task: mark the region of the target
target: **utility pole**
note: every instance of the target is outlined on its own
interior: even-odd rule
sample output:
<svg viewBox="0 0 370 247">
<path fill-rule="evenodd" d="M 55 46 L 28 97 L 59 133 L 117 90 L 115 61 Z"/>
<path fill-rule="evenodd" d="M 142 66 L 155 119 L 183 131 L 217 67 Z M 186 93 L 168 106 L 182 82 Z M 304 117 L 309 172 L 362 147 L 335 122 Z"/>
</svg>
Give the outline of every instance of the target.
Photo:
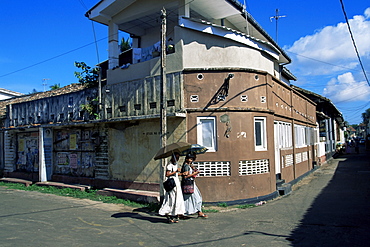
<svg viewBox="0 0 370 247">
<path fill-rule="evenodd" d="M 275 18 L 276 24 L 276 36 L 275 40 L 277 44 L 278 42 L 278 20 L 281 18 L 286 17 L 285 15 L 281 16 L 279 16 L 279 9 L 276 9 L 276 13 L 275 16 L 271 17 L 270 18 L 271 23 L 273 18 L 274 20 Z"/>
<path fill-rule="evenodd" d="M 160 102 L 161 100 L 160 107 L 160 111 L 161 133 L 161 147 L 165 147 L 167 144 L 167 100 L 166 93 L 167 89 L 166 76 L 166 11 L 164 7 L 161 12 L 161 20 L 162 18 L 161 27 L 161 85 Z M 165 175 L 164 173 L 166 164 L 166 159 L 161 159 L 160 174 L 160 196 L 162 200 L 164 194 L 163 183 Z"/>
</svg>

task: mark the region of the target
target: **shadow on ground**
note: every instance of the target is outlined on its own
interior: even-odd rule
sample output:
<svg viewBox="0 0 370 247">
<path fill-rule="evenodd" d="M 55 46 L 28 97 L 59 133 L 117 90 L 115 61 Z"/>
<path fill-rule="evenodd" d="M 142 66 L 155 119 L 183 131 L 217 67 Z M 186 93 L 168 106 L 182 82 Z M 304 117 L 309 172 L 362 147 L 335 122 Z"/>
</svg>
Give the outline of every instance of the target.
<svg viewBox="0 0 370 247">
<path fill-rule="evenodd" d="M 366 151 L 363 147 L 361 154 L 349 154 L 338 157 L 339 163 L 331 180 L 315 200 L 301 221 L 298 227 L 294 230 L 289 238 L 293 246 L 370 246 L 370 151 Z"/>
</svg>

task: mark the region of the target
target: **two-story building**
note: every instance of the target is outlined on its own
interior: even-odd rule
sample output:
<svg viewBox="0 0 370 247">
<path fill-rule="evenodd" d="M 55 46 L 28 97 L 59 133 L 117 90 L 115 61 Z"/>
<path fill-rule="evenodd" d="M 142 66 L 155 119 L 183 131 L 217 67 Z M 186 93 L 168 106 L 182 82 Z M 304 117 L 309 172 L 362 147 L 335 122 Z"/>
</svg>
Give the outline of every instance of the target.
<svg viewBox="0 0 370 247">
<path fill-rule="evenodd" d="M 5 158 L 5 169 L 7 176 L 19 170 L 33 175 L 38 168 L 38 179 L 88 184 L 98 188 L 108 187 L 141 189 L 158 191 L 160 179 L 160 162 L 152 159 L 160 147 L 160 118 L 162 83 L 166 79 L 167 143 L 183 141 L 200 144 L 208 148 L 207 152 L 197 157 L 196 164 L 202 172 L 197 181 L 205 202 L 223 202 L 235 203 L 256 199 L 278 197 L 278 187 L 281 181 L 290 182 L 310 171 L 316 158 L 314 140 L 316 124 L 316 104 L 300 92 L 290 87 L 290 80 L 296 79 L 284 66 L 292 61 L 289 57 L 238 2 L 233 0 L 167 0 L 155 1 L 133 0 L 122 1 L 102 0 L 85 14 L 89 19 L 106 25 L 109 45 L 109 57 L 106 63 L 101 64 L 103 82 L 99 87 L 7 106 L 7 120 L 4 128 Z M 118 44 L 119 31 L 130 34 L 133 41 L 132 49 L 120 54 Z M 165 64 L 165 74 L 163 74 L 162 45 L 166 45 Z M 162 29 L 164 17 L 166 21 L 166 32 Z M 165 42 L 161 42 L 161 33 L 165 33 Z M 161 12 L 163 6 L 166 11 L 166 17 Z"/>
</svg>

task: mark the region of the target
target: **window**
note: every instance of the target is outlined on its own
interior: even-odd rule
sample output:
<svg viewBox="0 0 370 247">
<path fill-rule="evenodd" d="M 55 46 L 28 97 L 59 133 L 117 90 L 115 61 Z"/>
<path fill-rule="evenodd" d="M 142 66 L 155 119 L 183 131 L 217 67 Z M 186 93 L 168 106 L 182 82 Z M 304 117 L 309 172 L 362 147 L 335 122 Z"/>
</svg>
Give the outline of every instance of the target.
<svg viewBox="0 0 370 247">
<path fill-rule="evenodd" d="M 261 117 L 256 117 L 258 118 L 254 118 L 254 128 L 255 146 L 255 150 L 258 151 L 262 151 L 267 150 L 266 139 L 266 119 Z"/>
<path fill-rule="evenodd" d="M 213 152 L 217 150 L 216 143 L 216 118 L 214 117 L 198 117 L 197 120 L 197 140 L 198 144 L 202 145 L 208 148 L 208 152 L 209 151 Z"/>
<path fill-rule="evenodd" d="M 278 122 L 279 126 L 279 146 L 282 148 L 291 148 L 292 146 L 292 132 L 291 123 L 283 122 Z"/>
<path fill-rule="evenodd" d="M 306 127 L 301 125 L 294 125 L 295 133 L 295 147 L 299 148 L 301 147 L 305 147 L 306 145 L 307 140 L 306 137 Z"/>
</svg>

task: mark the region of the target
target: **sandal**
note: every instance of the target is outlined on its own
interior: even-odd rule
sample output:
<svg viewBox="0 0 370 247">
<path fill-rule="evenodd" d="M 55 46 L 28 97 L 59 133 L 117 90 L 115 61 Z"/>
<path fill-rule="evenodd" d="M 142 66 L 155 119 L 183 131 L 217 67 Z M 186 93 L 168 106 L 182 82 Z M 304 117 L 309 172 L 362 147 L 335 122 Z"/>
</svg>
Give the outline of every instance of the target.
<svg viewBox="0 0 370 247">
<path fill-rule="evenodd" d="M 175 223 L 175 222 L 172 217 L 173 216 L 170 216 L 166 215 L 168 225 L 169 224 Z"/>
<path fill-rule="evenodd" d="M 179 221 L 179 219 L 177 215 L 175 218 L 174 216 L 173 223 L 178 223 Z"/>
<path fill-rule="evenodd" d="M 204 218 L 205 219 L 209 217 L 205 214 L 203 213 L 199 215 L 198 213 L 198 218 Z"/>
</svg>

